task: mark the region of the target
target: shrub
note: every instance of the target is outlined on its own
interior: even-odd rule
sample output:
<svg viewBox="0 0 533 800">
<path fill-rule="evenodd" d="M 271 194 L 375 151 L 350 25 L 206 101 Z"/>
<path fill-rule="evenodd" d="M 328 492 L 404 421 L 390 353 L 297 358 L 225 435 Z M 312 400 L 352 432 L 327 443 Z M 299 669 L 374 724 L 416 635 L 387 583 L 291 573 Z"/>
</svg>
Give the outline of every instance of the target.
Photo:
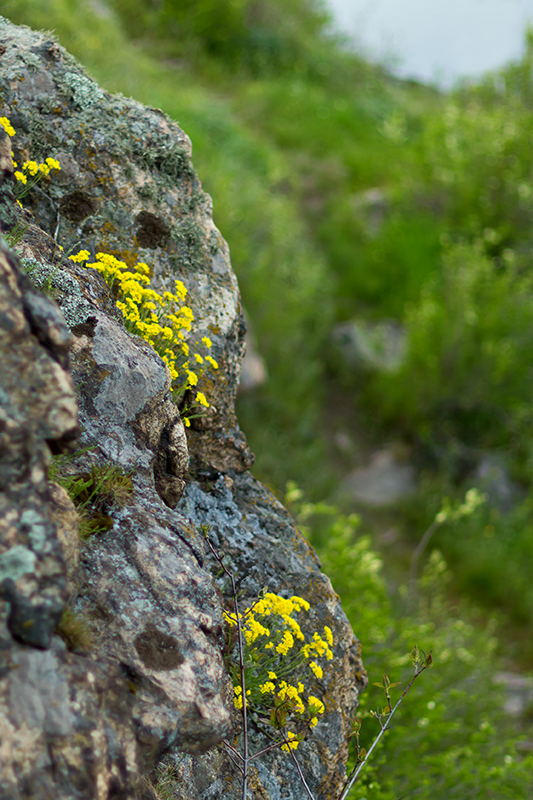
<svg viewBox="0 0 533 800">
<path fill-rule="evenodd" d="M 403 429 L 434 447 L 466 446 L 480 448 L 504 447 L 526 460 L 532 456 L 531 423 L 531 399 L 533 388 L 531 321 L 533 310 L 533 280 L 530 272 L 523 269 L 524 262 L 511 257 L 501 266 L 484 254 L 482 245 L 449 245 L 443 260 L 441 271 L 431 279 L 422 293 L 420 302 L 407 312 L 408 353 L 406 365 L 397 375 L 378 377 L 371 390 L 381 399 L 386 415 L 398 422 Z"/>
<path fill-rule="evenodd" d="M 503 713 L 503 696 L 492 680 L 497 667 L 494 621 L 485 621 L 464 603 L 449 603 L 446 589 L 451 577 L 441 554 L 434 550 L 419 583 L 416 603 L 409 605 L 406 588 L 391 596 L 384 581 L 381 558 L 372 550 L 369 538 L 357 534 L 359 522 L 355 516 L 343 517 L 330 508 L 327 514 L 313 515 L 313 506 L 293 499 L 292 506 L 297 516 L 302 510 L 312 543 L 316 544 L 325 571 L 330 577 L 353 627 L 363 644 L 363 658 L 371 683 L 379 681 L 385 672 L 392 681 L 402 681 L 396 692 L 401 692 L 411 675 L 409 651 L 415 643 L 432 652 L 435 667 L 409 693 L 378 750 L 350 795 L 353 800 L 392 800 L 411 795 L 427 800 L 474 799 L 482 795 L 493 800 L 527 798 L 533 791 L 533 757 L 523 754 L 515 725 Z M 379 729 L 368 713 L 380 701 L 378 689 L 370 689 L 362 695 L 359 715 L 362 719 L 361 743 L 367 750 Z"/>
</svg>

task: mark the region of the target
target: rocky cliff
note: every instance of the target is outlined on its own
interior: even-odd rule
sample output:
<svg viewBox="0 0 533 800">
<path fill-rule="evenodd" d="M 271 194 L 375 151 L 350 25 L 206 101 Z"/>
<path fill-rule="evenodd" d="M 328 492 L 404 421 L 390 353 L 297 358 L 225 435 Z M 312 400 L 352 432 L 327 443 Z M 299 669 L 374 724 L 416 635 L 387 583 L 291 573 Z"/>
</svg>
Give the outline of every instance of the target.
<svg viewBox="0 0 533 800">
<path fill-rule="evenodd" d="M 160 111 L 103 91 L 51 36 L 15 26 L 0 17 L 0 113 L 16 133 L 11 137 L 0 127 L 0 517 L 0 796 L 6 800 L 107 800 L 113 798 L 231 798 L 241 796 L 242 779 L 222 741 L 242 749 L 243 733 L 223 655 L 229 644 L 222 611 L 233 607 L 232 593 L 215 554 L 221 554 L 236 583 L 240 609 L 268 590 L 284 597 L 300 596 L 311 604 L 302 629 L 309 635 L 327 625 L 333 633 L 333 656 L 311 688 L 326 710 L 298 748 L 298 764 L 316 798 L 334 798 L 342 779 L 351 718 L 365 681 L 357 642 L 335 594 L 312 549 L 276 498 L 248 472 L 253 460 L 233 411 L 245 331 L 236 279 L 230 264 L 227 245 L 213 224 L 210 198 L 203 191 L 191 163 L 191 145 L 185 133 Z M 149 264 L 151 285 L 162 294 L 181 280 L 194 316 L 194 341 L 208 340 L 219 370 L 200 374 L 199 386 L 210 404 L 206 412 L 182 421 L 195 396 L 172 397 L 169 366 L 144 338 L 126 330 L 115 296 L 99 272 L 67 258 L 82 249 L 110 254 L 128 265 Z M 307 795 L 290 755 L 274 747 L 251 763 L 249 797 L 301 799 Z M 62 170 L 38 183 L 17 203 L 20 188 L 10 151 L 17 163 L 57 159 Z M 247 742 L 254 753 L 269 744 L 268 729 L 252 717 Z"/>
</svg>

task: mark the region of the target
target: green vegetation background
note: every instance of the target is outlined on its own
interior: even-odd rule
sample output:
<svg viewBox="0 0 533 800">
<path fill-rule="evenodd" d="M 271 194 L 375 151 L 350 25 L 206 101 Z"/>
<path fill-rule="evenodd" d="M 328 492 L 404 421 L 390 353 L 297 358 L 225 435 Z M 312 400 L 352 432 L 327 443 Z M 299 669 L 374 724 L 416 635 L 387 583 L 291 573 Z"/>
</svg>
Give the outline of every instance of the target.
<svg viewBox="0 0 533 800">
<path fill-rule="evenodd" d="M 530 798 L 533 794 L 532 760 L 520 739 L 531 732 L 530 719 L 518 726 L 506 717 L 492 675 L 501 663 L 530 669 L 533 662 L 533 506 L 528 498 L 532 481 L 533 309 L 531 248 L 533 200 L 533 38 L 521 63 L 448 94 L 395 80 L 356 55 L 333 31 L 324 9 L 309 0 L 110 0 L 106 3 L 75 0 L 1 0 L 0 12 L 14 22 L 51 30 L 103 86 L 160 107 L 180 123 L 194 143 L 194 162 L 206 190 L 214 197 L 215 221 L 229 242 L 244 301 L 269 370 L 268 384 L 239 400 L 239 419 L 258 458 L 255 473 L 282 496 L 288 480 L 296 480 L 313 502 L 331 497 L 348 464 L 331 445 L 335 430 L 352 423 L 369 443 L 398 440 L 413 453 L 421 475 L 421 492 L 394 517 L 402 545 L 381 557 L 358 519 L 305 502 L 293 487 L 287 498 L 318 549 L 360 640 L 371 681 L 406 680 L 406 654 L 415 644 L 432 651 L 436 667 L 422 678 L 353 797 L 389 800 L 400 798 Z M 524 500 L 506 513 L 490 504 L 435 533 L 414 599 L 403 590 L 411 552 L 447 497 L 463 497 L 472 468 L 484 452 L 502 457 Z M 329 334 L 335 323 L 355 318 L 398 320 L 408 332 L 408 356 L 402 370 L 394 375 L 351 374 L 332 353 Z M 376 227 L 364 209 L 368 191 L 379 188 L 386 212 Z M 363 714 L 381 700 L 376 689 L 363 698 Z M 498 626 L 507 633 L 503 646 L 493 635 Z M 366 746 L 374 734 L 370 720 L 365 722 Z"/>
</svg>

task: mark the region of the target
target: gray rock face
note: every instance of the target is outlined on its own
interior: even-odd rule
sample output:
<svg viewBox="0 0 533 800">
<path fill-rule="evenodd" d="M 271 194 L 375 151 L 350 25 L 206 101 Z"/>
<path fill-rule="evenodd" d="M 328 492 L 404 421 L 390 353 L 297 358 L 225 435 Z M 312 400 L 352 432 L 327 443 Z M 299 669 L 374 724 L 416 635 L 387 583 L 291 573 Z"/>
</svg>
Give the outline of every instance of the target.
<svg viewBox="0 0 533 800">
<path fill-rule="evenodd" d="M 368 466 L 359 468 L 350 473 L 343 482 L 342 491 L 357 503 L 373 507 L 388 507 L 407 497 L 411 496 L 416 490 L 415 470 L 413 466 L 409 463 L 399 461 L 392 450 L 383 450 L 373 454 Z"/>
<path fill-rule="evenodd" d="M 398 322 L 386 320 L 374 322 L 362 320 L 353 320 L 336 326 L 332 334 L 332 341 L 342 360 L 344 366 L 356 370 L 367 370 L 385 373 L 395 373 L 403 366 L 407 350 L 406 333 Z"/>
<path fill-rule="evenodd" d="M 213 356 L 221 366 L 215 378 L 207 373 L 199 385 L 216 411 L 208 426 L 191 427 L 188 433 L 192 466 L 205 472 L 228 469 L 246 470 L 254 461 L 235 419 L 234 405 L 243 347 L 244 327 L 236 278 L 231 268 L 227 246 L 212 222 L 211 199 L 204 193 L 191 164 L 191 142 L 184 132 L 159 110 L 148 108 L 130 99 L 108 94 L 87 77 L 76 61 L 49 37 L 19 29 L 0 17 L 0 38 L 5 48 L 0 75 L 0 94 L 5 104 L 1 114 L 9 118 L 16 132 L 13 142 L 16 159 L 55 157 L 63 167 L 48 184 L 45 192 L 32 192 L 29 204 L 41 228 L 55 237 L 67 253 L 85 248 L 93 255 L 99 251 L 110 253 L 130 264 L 143 260 L 153 268 L 157 286 L 173 287 L 173 279 L 181 279 L 188 290 L 187 300 L 195 315 L 195 340 L 207 334 L 213 343 Z M 57 299 L 69 324 L 86 322 L 91 308 L 74 299 L 71 276 L 77 272 L 71 268 L 64 276 L 64 259 L 52 263 L 56 281 L 64 281 L 63 295 Z M 93 279 L 92 293 L 95 300 L 101 292 L 101 283 Z M 38 263 L 43 261 L 41 250 L 32 249 L 31 255 Z"/>
<path fill-rule="evenodd" d="M 0 612 L 14 637 L 34 647 L 47 647 L 66 600 L 66 584 L 62 547 L 49 514 L 47 500 L 46 467 L 48 450 L 47 441 L 59 449 L 66 447 L 78 431 L 77 401 L 70 378 L 58 361 L 64 354 L 64 347 L 69 337 L 64 325 L 58 328 L 57 347 L 50 342 L 45 349 L 31 331 L 39 326 L 44 330 L 47 317 L 55 320 L 58 312 L 46 298 L 42 298 L 37 321 L 31 316 L 30 303 L 24 303 L 23 284 L 15 258 L 2 247 L 0 251 L 0 358 L 2 379 L 0 389 Z"/>
<path fill-rule="evenodd" d="M 242 737 L 224 661 L 223 604 L 232 603 L 205 536 L 223 555 L 238 584 L 239 602 L 252 603 L 264 587 L 283 595 L 298 594 L 311 602 L 306 633 L 329 625 L 335 638 L 334 657 L 312 690 L 326 703 L 326 713 L 301 747 L 300 765 L 318 798 L 333 797 L 342 779 L 351 717 L 366 681 L 357 642 L 335 594 L 309 545 L 278 501 L 245 471 L 253 461 L 235 421 L 234 404 L 244 334 L 237 286 L 225 244 L 212 224 L 209 198 L 203 193 L 189 161 L 190 146 L 186 135 L 160 112 L 103 92 L 57 44 L 47 36 L 15 27 L 0 18 L 0 37 L 5 48 L 0 67 L 0 116 L 7 116 L 17 132 L 14 145 L 34 158 L 59 157 L 63 169 L 42 194 L 31 195 L 32 216 L 15 205 L 13 169 L 0 127 L 0 229 L 11 236 L 19 257 L 0 249 L 0 762 L 0 797 L 10 800 L 153 800 L 156 769 L 167 770 L 173 798 L 241 797 L 240 775 L 219 744 L 225 736 L 241 747 Z M 221 372 L 201 385 L 212 405 L 211 413 L 185 432 L 178 407 L 171 399 L 168 368 L 147 343 L 124 329 L 109 289 L 98 273 L 68 261 L 51 234 L 56 233 L 65 250 L 74 245 L 152 263 L 158 289 L 172 288 L 175 277 L 186 283 L 196 319 L 194 334 L 210 336 Z M 307 796 L 287 755 L 276 749 L 256 759 L 250 777 L 254 798 L 301 798 Z M 52 453 L 71 452 L 60 464 L 58 480 L 82 483 L 76 510 L 64 489 L 46 479 Z M 87 542 L 80 542 L 76 532 L 92 502 L 103 524 Z M 269 742 L 259 722 L 251 724 L 249 742 L 256 752 Z M 98 484 L 98 476 L 107 475 L 111 488 Z"/>
</svg>

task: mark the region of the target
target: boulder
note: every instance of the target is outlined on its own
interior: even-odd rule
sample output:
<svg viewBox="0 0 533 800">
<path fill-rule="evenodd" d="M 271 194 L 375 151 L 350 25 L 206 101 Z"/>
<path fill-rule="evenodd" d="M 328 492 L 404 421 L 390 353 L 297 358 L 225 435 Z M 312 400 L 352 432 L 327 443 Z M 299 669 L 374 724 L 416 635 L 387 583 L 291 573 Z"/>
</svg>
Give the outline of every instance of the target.
<svg viewBox="0 0 533 800">
<path fill-rule="evenodd" d="M 406 334 L 400 323 L 390 320 L 369 321 L 360 319 L 339 323 L 332 332 L 332 342 L 340 360 L 343 369 L 384 373 L 395 373 L 404 365 L 407 348 L 407 341 Z"/>
<path fill-rule="evenodd" d="M 0 18 L 0 36 L 4 50 L 0 63 L 0 116 L 8 117 L 16 131 L 13 142 L 16 158 L 59 158 L 62 171 L 17 207 L 9 138 L 0 131 L 0 228 L 12 246 L 0 250 L 0 758 L 0 797 L 12 800 L 154 799 L 157 775 L 171 775 L 173 798 L 242 797 L 240 774 L 219 744 L 229 736 L 238 748 L 242 738 L 224 657 L 223 608 L 234 602 L 211 548 L 221 552 L 236 581 L 240 603 L 252 603 L 265 587 L 284 596 L 299 595 L 311 602 L 307 631 L 328 624 L 334 635 L 334 657 L 313 690 L 325 698 L 326 712 L 301 747 L 300 765 L 317 797 L 334 797 L 343 777 L 352 715 L 366 681 L 358 642 L 312 549 L 276 498 L 247 472 L 253 460 L 233 410 L 245 335 L 239 295 L 225 242 L 212 223 L 210 199 L 203 192 L 190 161 L 190 142 L 180 128 L 161 112 L 103 91 L 49 35 L 19 28 Z M 111 291 L 97 272 L 70 261 L 65 254 L 83 248 L 150 263 L 157 290 L 172 289 L 176 278 L 184 282 L 195 317 L 194 337 L 209 336 L 220 370 L 201 384 L 211 404 L 210 413 L 185 430 L 180 407 L 171 397 L 169 369 L 147 342 L 125 330 Z M 292 761 L 278 749 L 255 760 L 250 780 L 254 797 L 294 799 L 307 796 Z M 262 725 L 251 721 L 249 744 L 258 751 L 267 741 Z M 75 537 L 89 522 L 91 536 L 84 542 Z M 77 499 L 76 509 L 57 481 Z M 54 483 L 46 479 L 52 457 Z"/>
</svg>

